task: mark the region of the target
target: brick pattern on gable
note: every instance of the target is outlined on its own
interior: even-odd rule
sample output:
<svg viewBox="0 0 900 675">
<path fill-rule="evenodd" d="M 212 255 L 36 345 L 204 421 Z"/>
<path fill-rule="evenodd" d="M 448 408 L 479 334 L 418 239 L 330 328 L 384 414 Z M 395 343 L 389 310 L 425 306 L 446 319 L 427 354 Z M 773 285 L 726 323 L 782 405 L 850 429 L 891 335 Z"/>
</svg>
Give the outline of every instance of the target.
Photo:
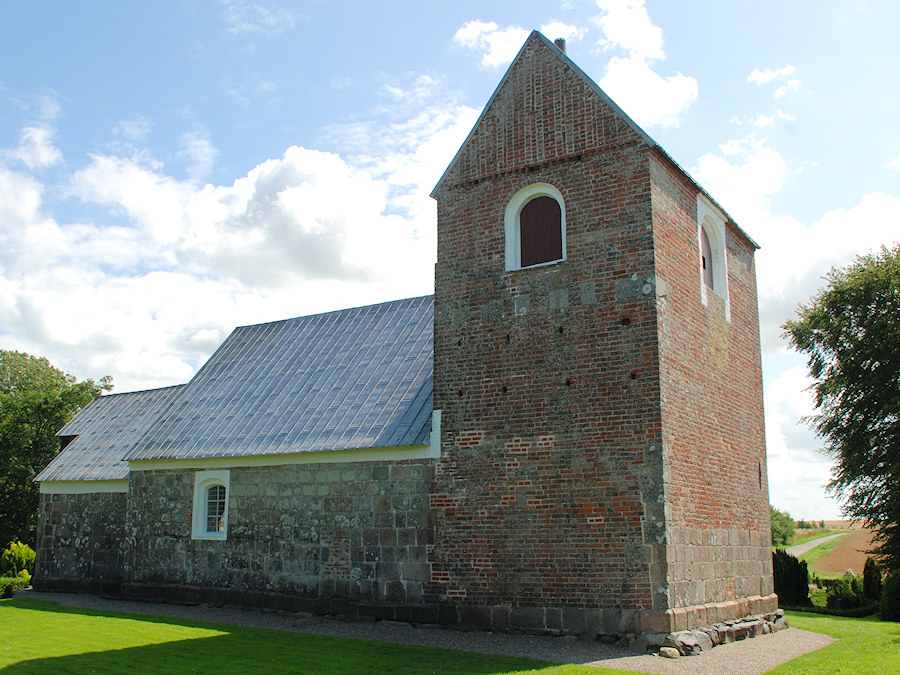
<svg viewBox="0 0 900 675">
<path fill-rule="evenodd" d="M 550 47 L 536 35 L 529 42 L 461 153 L 442 181 L 442 185 L 449 187 L 473 183 L 494 176 L 518 172 L 643 143 L 641 138 L 628 123 L 602 100 L 583 77 L 552 52 Z"/>
</svg>

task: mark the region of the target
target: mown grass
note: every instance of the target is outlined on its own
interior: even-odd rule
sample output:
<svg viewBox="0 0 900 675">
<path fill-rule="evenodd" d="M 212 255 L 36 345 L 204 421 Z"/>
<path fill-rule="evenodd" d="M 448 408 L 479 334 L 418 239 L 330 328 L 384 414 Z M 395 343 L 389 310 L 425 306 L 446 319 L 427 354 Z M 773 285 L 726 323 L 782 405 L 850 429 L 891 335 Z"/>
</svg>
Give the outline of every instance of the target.
<svg viewBox="0 0 900 675">
<path fill-rule="evenodd" d="M 900 623 L 879 621 L 876 617 L 856 618 L 845 618 L 792 611 L 787 613 L 792 626 L 806 630 L 827 634 L 838 639 L 832 645 L 797 658 L 768 672 L 779 675 L 796 674 L 838 674 L 857 675 L 861 674 L 886 675 L 900 672 Z"/>
<path fill-rule="evenodd" d="M 75 609 L 33 599 L 0 600 L 0 668 L 7 672 L 124 673 L 282 673 L 452 673 L 479 675 L 510 673 L 538 673 L 542 675 L 617 675 L 632 672 L 574 665 L 555 665 L 529 659 L 466 653 L 437 648 L 402 645 L 165 618 Z M 891 674 L 900 672 L 900 623 L 881 622 L 874 618 L 855 619 L 788 611 L 791 626 L 830 635 L 838 640 L 832 645 L 790 661 L 768 672 L 778 674 Z"/>
<path fill-rule="evenodd" d="M 65 607 L 34 599 L 0 600 L 0 668 L 7 672 L 76 673 L 268 673 L 421 673 L 486 674 L 515 673 L 617 675 L 625 671 L 570 665 L 555 665 L 529 659 L 466 653 L 437 648 L 402 645 L 190 621 L 180 619 L 111 613 Z"/>
</svg>

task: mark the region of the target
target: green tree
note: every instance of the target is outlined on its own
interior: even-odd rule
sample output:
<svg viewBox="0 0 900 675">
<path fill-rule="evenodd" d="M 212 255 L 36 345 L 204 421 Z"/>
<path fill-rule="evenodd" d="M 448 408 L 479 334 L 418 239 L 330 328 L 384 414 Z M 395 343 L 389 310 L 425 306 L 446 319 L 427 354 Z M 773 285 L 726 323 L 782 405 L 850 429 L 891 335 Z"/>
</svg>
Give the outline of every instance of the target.
<svg viewBox="0 0 900 675">
<path fill-rule="evenodd" d="M 786 511 L 782 511 L 770 506 L 771 516 L 772 546 L 783 547 L 789 545 L 793 538 L 797 526 L 795 522 Z"/>
<path fill-rule="evenodd" d="M 888 570 L 900 570 L 900 245 L 890 249 L 884 247 L 877 253 L 859 257 L 844 269 L 832 269 L 827 278 L 827 285 L 806 304 L 799 307 L 797 320 L 787 322 L 784 327 L 793 347 L 807 355 L 810 374 L 816 380 L 813 386 L 817 411 L 810 421 L 825 444 L 824 450 L 836 460 L 828 490 L 844 499 L 844 513 L 875 528 L 875 554 Z"/>
<path fill-rule="evenodd" d="M 769 509 L 772 513 L 772 546 L 786 546 L 791 543 L 794 537 L 794 533 L 797 529 L 797 524 L 787 511 L 780 511 L 770 504 Z"/>
<path fill-rule="evenodd" d="M 34 547 L 39 492 L 33 477 L 60 452 L 60 439 L 54 434 L 82 408 L 103 392 L 112 389 L 111 379 L 105 376 L 97 382 L 90 380 L 78 382 L 76 378 L 55 368 L 45 359 L 14 351 L 0 350 L 0 550 L 17 539 Z"/>
</svg>

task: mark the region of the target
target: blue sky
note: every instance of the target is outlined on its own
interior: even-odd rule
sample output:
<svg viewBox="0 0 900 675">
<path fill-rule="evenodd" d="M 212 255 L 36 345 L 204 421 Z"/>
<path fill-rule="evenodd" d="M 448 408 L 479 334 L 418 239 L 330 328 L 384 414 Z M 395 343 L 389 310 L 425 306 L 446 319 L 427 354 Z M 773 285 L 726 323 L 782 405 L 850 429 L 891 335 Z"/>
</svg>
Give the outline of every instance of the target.
<svg viewBox="0 0 900 675">
<path fill-rule="evenodd" d="M 38 354 L 81 378 L 112 374 L 118 392 L 186 382 L 234 326 L 432 292 L 436 210 L 428 194 L 469 130 L 531 28 L 568 41 L 568 55 L 710 192 L 761 246 L 757 259 L 762 329 L 771 501 L 799 518 L 837 518 L 839 505 L 824 494 L 830 462 L 817 451 L 821 443 L 798 419 L 811 411 L 803 359 L 787 350 L 779 327 L 820 285 L 829 268 L 897 240 L 900 227 L 900 52 L 896 38 L 900 3 L 815 1 L 738 3 L 619 0 L 495 3 L 209 1 L 0 3 L 0 347 Z"/>
</svg>

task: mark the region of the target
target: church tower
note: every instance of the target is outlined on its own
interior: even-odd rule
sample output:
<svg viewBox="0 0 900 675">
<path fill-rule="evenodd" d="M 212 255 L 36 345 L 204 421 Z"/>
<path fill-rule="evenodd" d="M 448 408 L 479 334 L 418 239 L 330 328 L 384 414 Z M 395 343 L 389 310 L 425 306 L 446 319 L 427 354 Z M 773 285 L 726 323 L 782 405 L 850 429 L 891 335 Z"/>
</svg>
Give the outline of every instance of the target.
<svg viewBox="0 0 900 675">
<path fill-rule="evenodd" d="M 555 45 L 534 31 L 521 50 L 433 193 L 438 205 L 438 252 L 435 276 L 435 409 L 441 409 L 441 456 L 437 461 L 431 505 L 435 528 L 426 598 L 442 606 L 445 620 L 489 627 L 592 633 L 659 633 L 775 609 L 772 581 L 754 253 L 756 245 L 690 177 Z"/>
</svg>

